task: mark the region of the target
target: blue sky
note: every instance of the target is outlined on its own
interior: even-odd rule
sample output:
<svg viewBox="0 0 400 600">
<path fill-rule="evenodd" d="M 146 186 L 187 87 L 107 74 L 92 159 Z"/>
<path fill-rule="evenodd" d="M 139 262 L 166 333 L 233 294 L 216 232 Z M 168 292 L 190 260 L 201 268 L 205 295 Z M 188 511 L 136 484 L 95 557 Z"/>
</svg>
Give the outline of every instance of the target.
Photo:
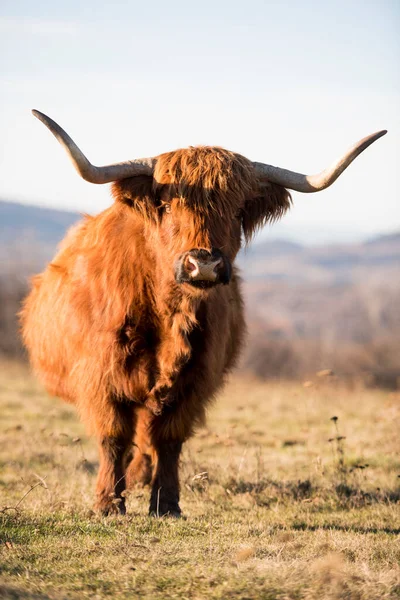
<svg viewBox="0 0 400 600">
<path fill-rule="evenodd" d="M 70 133 L 93 163 L 98 164 L 157 154 L 175 148 L 199 144 L 221 145 L 253 159 L 305 172 L 318 172 L 357 140 L 378 129 L 387 128 L 390 132 L 357 160 L 332 188 L 313 196 L 294 193 L 294 210 L 279 224 L 265 230 L 264 235 L 286 237 L 310 243 L 348 239 L 353 240 L 400 229 L 400 207 L 398 176 L 400 152 L 400 40 L 400 6 L 397 1 L 275 2 L 248 1 L 158 2 L 65 2 L 1 0 L 0 13 L 0 196 L 25 202 L 95 213 L 111 204 L 108 186 L 95 186 L 80 180 L 50 133 L 29 114 L 32 107 L 51 115 Z"/>
</svg>

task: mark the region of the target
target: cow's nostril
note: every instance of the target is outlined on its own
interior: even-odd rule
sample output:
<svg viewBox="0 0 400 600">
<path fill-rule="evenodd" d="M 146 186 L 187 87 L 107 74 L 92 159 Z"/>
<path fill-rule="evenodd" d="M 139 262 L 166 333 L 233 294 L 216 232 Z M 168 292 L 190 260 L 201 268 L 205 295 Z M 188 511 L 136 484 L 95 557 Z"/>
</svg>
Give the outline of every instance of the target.
<svg viewBox="0 0 400 600">
<path fill-rule="evenodd" d="M 218 258 L 220 259 L 218 260 L 214 263 L 214 270 L 216 273 L 218 269 L 223 263 L 223 262 L 222 258 Z"/>
<path fill-rule="evenodd" d="M 185 265 L 187 270 L 190 274 L 192 276 L 196 276 L 199 272 L 199 266 L 197 262 L 193 257 L 189 255 L 187 258 L 186 265 Z"/>
<path fill-rule="evenodd" d="M 194 270 L 197 266 L 197 264 L 193 258 L 192 257 L 188 257 L 187 263 L 186 266 L 187 270 L 190 271 Z"/>
</svg>

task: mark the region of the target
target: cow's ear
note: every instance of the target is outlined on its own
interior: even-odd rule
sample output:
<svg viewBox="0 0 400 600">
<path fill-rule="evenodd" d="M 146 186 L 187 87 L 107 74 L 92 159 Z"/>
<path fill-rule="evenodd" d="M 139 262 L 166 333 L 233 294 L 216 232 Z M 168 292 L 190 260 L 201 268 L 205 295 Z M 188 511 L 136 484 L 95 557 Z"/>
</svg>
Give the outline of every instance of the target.
<svg viewBox="0 0 400 600">
<path fill-rule="evenodd" d="M 155 195 L 153 189 L 153 176 L 140 175 L 120 180 L 113 183 L 111 187 L 112 196 L 116 202 L 122 203 L 137 209 L 141 211 L 146 210 L 154 210 L 156 204 L 155 199 Z"/>
<path fill-rule="evenodd" d="M 283 187 L 277 184 L 264 181 L 260 183 L 256 194 L 247 200 L 242 211 L 242 226 L 246 242 L 250 241 L 255 232 L 266 224 L 273 222 L 281 218 L 290 207 L 292 202 L 290 193 Z"/>
</svg>

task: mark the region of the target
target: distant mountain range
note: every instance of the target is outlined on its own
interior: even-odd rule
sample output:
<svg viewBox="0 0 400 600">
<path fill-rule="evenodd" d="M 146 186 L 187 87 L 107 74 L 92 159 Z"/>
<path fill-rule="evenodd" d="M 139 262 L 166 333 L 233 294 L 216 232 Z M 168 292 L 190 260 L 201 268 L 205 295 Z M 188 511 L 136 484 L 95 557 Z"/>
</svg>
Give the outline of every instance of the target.
<svg viewBox="0 0 400 600">
<path fill-rule="evenodd" d="M 380 236 L 362 243 L 350 244 L 334 244 L 308 247 L 285 241 L 274 241 L 255 244 L 244 250 L 240 260 L 241 265 L 246 274 L 246 279 L 253 282 L 264 279 L 297 283 L 313 283 L 336 284 L 372 281 L 398 284 L 400 277 L 400 233 Z"/>
<path fill-rule="evenodd" d="M 10 263 L 17 263 L 24 271 L 34 271 L 40 269 L 46 261 L 50 260 L 56 248 L 57 244 L 61 241 L 69 227 L 80 219 L 81 215 L 77 213 L 52 209 L 0 200 L 0 273 L 10 269 Z"/>
<path fill-rule="evenodd" d="M 276 282 L 335 284 L 358 281 L 383 281 L 387 284 L 398 282 L 400 271 L 400 233 L 378 237 L 360 244 L 343 244 L 308 247 L 288 241 L 265 241 L 252 244 L 242 252 L 239 261 L 244 277 L 253 288 L 255 283 Z M 28 270 L 36 270 L 41 268 L 45 262 L 51 258 L 57 245 L 64 236 L 67 229 L 82 217 L 79 213 L 51 209 L 0 200 L 0 253 L 1 265 L 9 268 L 9 261 L 25 264 Z"/>
<path fill-rule="evenodd" d="M 80 217 L 79 213 L 57 210 L 30 205 L 26 205 L 17 203 L 0 200 L 0 226 L 1 240 L 14 240 L 16 236 L 25 235 L 27 232 L 32 233 L 37 240 L 50 244 L 57 244 L 64 235 L 67 228 L 77 221 Z"/>
</svg>

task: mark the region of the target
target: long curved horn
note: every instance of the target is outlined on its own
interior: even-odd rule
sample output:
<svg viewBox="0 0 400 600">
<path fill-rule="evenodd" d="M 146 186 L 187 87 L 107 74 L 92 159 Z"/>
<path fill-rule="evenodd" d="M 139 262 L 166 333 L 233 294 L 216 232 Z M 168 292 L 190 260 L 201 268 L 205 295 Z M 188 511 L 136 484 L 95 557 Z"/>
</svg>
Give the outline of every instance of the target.
<svg viewBox="0 0 400 600">
<path fill-rule="evenodd" d="M 103 184 L 138 175 L 152 175 L 156 160 L 151 158 L 140 159 L 118 163 L 100 167 L 92 165 L 67 133 L 54 121 L 44 114 L 36 110 L 32 110 L 33 115 L 46 125 L 66 151 L 79 175 L 88 182 L 99 184 Z"/>
<path fill-rule="evenodd" d="M 347 151 L 345 155 L 337 160 L 329 167 L 320 173 L 315 175 L 306 175 L 270 165 L 257 162 L 252 162 L 258 174 L 266 178 L 271 182 L 279 184 L 286 188 L 300 192 L 309 193 L 320 191 L 330 186 L 351 163 L 354 159 L 374 142 L 387 133 L 387 130 L 381 130 L 362 139 Z"/>
</svg>

